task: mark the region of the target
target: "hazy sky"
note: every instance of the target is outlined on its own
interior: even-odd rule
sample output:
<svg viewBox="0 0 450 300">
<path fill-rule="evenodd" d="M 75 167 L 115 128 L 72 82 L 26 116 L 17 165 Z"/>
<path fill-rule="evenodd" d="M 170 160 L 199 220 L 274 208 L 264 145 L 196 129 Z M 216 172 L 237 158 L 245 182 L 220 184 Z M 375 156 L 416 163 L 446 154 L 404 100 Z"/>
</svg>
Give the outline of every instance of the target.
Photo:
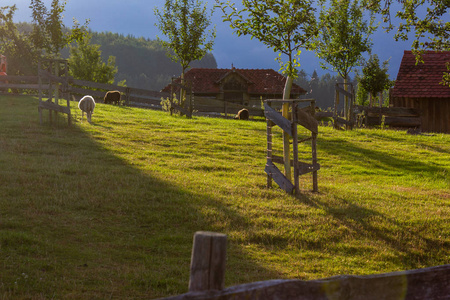
<svg viewBox="0 0 450 300">
<path fill-rule="evenodd" d="M 68 0 L 65 13 L 65 24 L 70 28 L 72 24 L 72 18 L 77 19 L 82 25 L 86 19 L 90 20 L 89 27 L 94 31 L 109 31 L 114 33 L 131 34 L 137 37 L 143 36 L 154 40 L 160 34 L 155 26 L 156 20 L 154 13 L 154 7 L 163 7 L 166 0 Z M 245 37 L 234 35 L 228 24 L 222 22 L 220 12 L 216 11 L 213 17 L 213 21 L 216 25 L 217 33 L 213 53 L 217 61 L 219 68 L 230 68 L 232 64 L 238 68 L 270 68 L 278 70 L 280 66 L 275 61 L 276 53 L 258 41 Z M 380 30 L 373 37 L 375 43 L 372 51 L 383 61 L 392 57 L 390 64 L 390 70 L 391 78 L 395 78 L 404 49 L 409 51 L 410 43 L 396 43 L 393 39 L 391 34 L 386 34 Z M 0 6 L 16 4 L 18 9 L 15 15 L 15 21 L 31 21 L 31 11 L 28 6 L 31 0 L 0 0 Z M 313 53 L 304 51 L 300 57 L 301 69 L 305 70 L 307 74 L 311 74 L 315 69 L 320 74 L 331 71 L 321 71 L 319 61 Z M 45 5 L 50 8 L 51 0 L 44 0 Z M 208 5 L 212 7 L 214 0 L 208 0 Z"/>
</svg>

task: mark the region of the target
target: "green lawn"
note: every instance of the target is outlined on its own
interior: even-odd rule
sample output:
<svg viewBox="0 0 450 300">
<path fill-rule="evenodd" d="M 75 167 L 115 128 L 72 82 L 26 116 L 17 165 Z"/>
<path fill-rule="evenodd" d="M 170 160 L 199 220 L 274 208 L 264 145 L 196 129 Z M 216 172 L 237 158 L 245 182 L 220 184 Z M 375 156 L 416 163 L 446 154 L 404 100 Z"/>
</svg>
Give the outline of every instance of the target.
<svg viewBox="0 0 450 300">
<path fill-rule="evenodd" d="M 262 280 L 295 278 L 307 280 L 346 274 L 369 274 L 450 264 L 450 135 L 438 134 L 410 136 L 403 131 L 358 129 L 347 133 L 320 126 L 318 139 L 319 177 L 319 193 L 312 193 L 311 175 L 300 178 L 302 195 L 297 198 L 286 194 L 274 184 L 274 188 L 267 190 L 265 173 L 266 123 L 203 118 L 187 119 L 152 110 L 97 104 L 92 123 L 80 122 L 81 115 L 75 103 L 71 103 L 75 120 L 70 128 L 61 113 L 53 126 L 48 123 L 48 112 L 44 111 L 44 125 L 39 125 L 38 100 L 33 97 L 0 95 L 0 299 L 144 299 L 161 297 L 187 292 L 193 233 L 201 230 L 221 232 L 228 235 L 226 286 Z M 300 159 L 310 159 L 310 147 L 301 145 Z M 281 132 L 277 129 L 274 148 L 282 152 Z"/>
</svg>

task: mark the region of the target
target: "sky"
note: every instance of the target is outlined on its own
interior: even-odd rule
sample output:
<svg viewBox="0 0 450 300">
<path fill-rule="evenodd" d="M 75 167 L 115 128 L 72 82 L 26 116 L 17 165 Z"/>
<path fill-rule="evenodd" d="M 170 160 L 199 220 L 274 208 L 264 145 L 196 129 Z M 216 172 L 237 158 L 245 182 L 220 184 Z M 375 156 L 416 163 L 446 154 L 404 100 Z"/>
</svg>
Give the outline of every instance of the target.
<svg viewBox="0 0 450 300">
<path fill-rule="evenodd" d="M 153 11 L 155 7 L 162 8 L 166 0 L 67 0 L 66 10 L 64 14 L 64 21 L 66 26 L 71 27 L 73 18 L 77 19 L 80 24 L 84 24 L 85 20 L 89 19 L 89 28 L 94 31 L 102 32 L 106 31 L 154 39 L 158 36 L 164 38 L 155 25 L 157 21 Z M 219 68 L 231 68 L 232 64 L 236 68 L 261 69 L 269 68 L 279 71 L 279 64 L 275 60 L 277 54 L 257 40 L 246 37 L 237 37 L 227 23 L 222 23 L 221 12 L 216 10 L 211 21 L 216 25 L 217 35 L 212 53 L 216 59 Z M 395 79 L 404 50 L 410 50 L 410 42 L 395 42 L 392 33 L 388 34 L 379 29 L 373 36 L 374 44 L 372 53 L 377 54 L 381 62 L 390 59 L 389 72 L 391 79 Z M 300 68 L 310 75 L 316 70 L 319 75 L 326 73 L 338 74 L 329 70 L 323 70 L 320 66 L 320 61 L 313 52 L 303 51 L 300 57 Z M 14 21 L 31 21 L 31 9 L 29 8 L 30 0 L 0 0 L 0 6 L 4 6 L 16 4 L 18 9 L 15 14 Z M 212 8 L 215 0 L 207 0 L 208 7 Z M 51 0 L 43 0 L 45 5 L 50 8 Z"/>
</svg>

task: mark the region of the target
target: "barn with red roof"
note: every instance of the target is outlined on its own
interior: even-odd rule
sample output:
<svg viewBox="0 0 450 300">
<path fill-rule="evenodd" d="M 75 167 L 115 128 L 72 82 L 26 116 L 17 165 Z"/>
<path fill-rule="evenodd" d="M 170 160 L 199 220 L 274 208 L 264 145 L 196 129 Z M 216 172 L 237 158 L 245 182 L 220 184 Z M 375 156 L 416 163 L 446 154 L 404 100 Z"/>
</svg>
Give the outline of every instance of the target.
<svg viewBox="0 0 450 300">
<path fill-rule="evenodd" d="M 230 69 L 221 69 L 191 68 L 185 75 L 185 80 L 192 85 L 192 89 L 195 96 L 206 97 L 237 103 L 244 105 L 249 105 L 254 99 L 258 104 L 261 100 L 270 99 L 278 99 L 282 98 L 286 78 L 272 69 L 238 69 L 234 67 Z M 301 95 L 307 94 L 305 90 L 294 83 L 291 92 L 291 98 L 297 98 Z M 171 83 L 162 90 L 165 92 L 171 92 Z M 179 77 L 176 82 L 180 82 Z"/>
<path fill-rule="evenodd" d="M 426 51 L 423 55 L 423 63 L 420 62 L 416 64 L 416 56 L 410 51 L 405 51 L 394 86 L 391 92 L 390 99 L 390 103 L 395 107 L 403 107 L 414 108 L 420 111 L 422 122 L 421 130 L 427 132 L 431 132 L 450 133 L 450 86 L 441 84 L 444 73 L 448 73 L 447 65 L 450 61 L 450 52 L 446 51 L 442 52 Z"/>
</svg>

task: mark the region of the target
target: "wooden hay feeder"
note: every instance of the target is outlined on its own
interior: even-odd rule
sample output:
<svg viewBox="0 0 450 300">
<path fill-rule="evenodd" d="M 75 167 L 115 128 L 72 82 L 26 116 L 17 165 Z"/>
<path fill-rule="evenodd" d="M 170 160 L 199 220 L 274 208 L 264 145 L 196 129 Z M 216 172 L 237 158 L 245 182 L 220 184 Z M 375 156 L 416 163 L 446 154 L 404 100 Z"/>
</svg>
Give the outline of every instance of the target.
<svg viewBox="0 0 450 300">
<path fill-rule="evenodd" d="M 294 193 L 298 195 L 300 190 L 299 185 L 299 176 L 312 172 L 313 182 L 313 192 L 318 192 L 317 171 L 321 168 L 317 161 L 317 157 L 316 144 L 318 132 L 318 123 L 314 116 L 315 110 L 315 99 L 303 99 L 281 100 L 269 99 L 264 102 L 265 114 L 267 122 L 267 162 L 265 168 L 267 175 L 267 186 L 272 187 L 272 179 L 284 190 L 289 193 Z M 272 126 L 279 126 L 292 140 L 292 149 L 293 159 L 287 158 L 288 161 L 283 157 L 273 155 L 272 130 Z M 311 151 L 312 163 L 300 162 L 298 156 L 298 143 L 311 141 Z M 286 118 L 271 106 L 275 104 L 280 105 L 288 104 L 291 114 Z M 301 140 L 298 137 L 297 125 L 301 125 L 311 132 L 311 136 Z M 285 164 L 285 175 L 279 170 L 275 163 Z M 294 176 L 292 183 L 290 179 L 290 167 L 293 167 Z M 302 108 L 298 106 L 302 103 L 309 103 L 309 106 Z"/>
</svg>

